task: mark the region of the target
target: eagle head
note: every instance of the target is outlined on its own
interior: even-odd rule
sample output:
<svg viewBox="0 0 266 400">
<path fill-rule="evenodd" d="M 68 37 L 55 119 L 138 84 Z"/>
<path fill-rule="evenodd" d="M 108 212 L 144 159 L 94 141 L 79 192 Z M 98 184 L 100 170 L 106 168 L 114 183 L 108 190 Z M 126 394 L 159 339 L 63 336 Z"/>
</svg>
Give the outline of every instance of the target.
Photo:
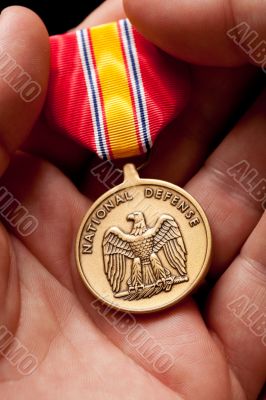
<svg viewBox="0 0 266 400">
<path fill-rule="evenodd" d="M 135 236 L 143 234 L 147 229 L 145 218 L 143 213 L 138 211 L 128 214 L 127 219 L 127 221 L 133 221 L 134 223 L 133 228 L 131 232 L 131 234 L 135 235 Z"/>
<path fill-rule="evenodd" d="M 127 219 L 129 221 L 133 221 L 137 223 L 142 221 L 144 220 L 144 216 L 142 212 L 136 211 L 138 212 L 135 212 L 128 214 Z"/>
</svg>

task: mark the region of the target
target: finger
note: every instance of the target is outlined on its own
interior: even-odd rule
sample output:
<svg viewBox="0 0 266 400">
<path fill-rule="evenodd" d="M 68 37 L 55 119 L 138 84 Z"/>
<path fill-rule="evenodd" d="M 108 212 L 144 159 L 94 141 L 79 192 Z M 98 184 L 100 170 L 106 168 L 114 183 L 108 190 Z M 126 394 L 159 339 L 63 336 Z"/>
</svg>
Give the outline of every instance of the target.
<svg viewBox="0 0 266 400">
<path fill-rule="evenodd" d="M 81 29 L 110 22 L 116 21 L 125 17 L 125 14 L 123 6 L 123 0 L 107 0 L 102 4 L 87 17 L 82 23 L 78 25 L 75 29 Z"/>
<path fill-rule="evenodd" d="M 1 13 L 0 20 L 0 122 L 0 130 L 1 134 L 0 143 L 0 175 L 4 170 L 8 163 L 10 155 L 13 152 L 21 145 L 30 131 L 42 107 L 44 101 L 47 84 L 49 67 L 49 52 L 48 35 L 44 26 L 40 20 L 33 12 L 21 7 L 11 7 L 6 9 Z"/>
<path fill-rule="evenodd" d="M 266 25 L 264 17 L 266 9 L 265 3 L 260 1 L 226 0 L 208 0 L 202 1 L 168 0 L 164 1 L 158 0 L 124 0 L 125 11 L 135 26 L 149 39 L 165 50 L 179 58 L 198 64 L 228 66 L 239 65 L 249 61 L 248 56 L 237 47 L 234 43 L 227 35 L 227 31 L 243 21 L 250 25 L 252 31 L 256 31 L 261 42 L 266 34 Z"/>
<path fill-rule="evenodd" d="M 214 257 L 211 269 L 211 276 L 216 277 L 220 275 L 232 261 L 262 215 L 263 209 L 263 199 L 264 193 L 263 184 L 266 174 L 265 156 L 266 138 L 264 130 L 265 118 L 264 112 L 266 97 L 265 91 L 254 106 L 225 139 L 208 160 L 206 164 L 192 180 L 186 185 L 186 189 L 198 200 L 205 210 L 209 219 L 213 233 L 214 245 Z M 239 162 L 242 170 L 236 169 Z"/>
<path fill-rule="evenodd" d="M 257 398 L 262 387 L 265 381 L 266 371 L 266 292 L 265 288 L 266 282 L 266 259 L 265 248 L 266 226 L 266 211 L 260 221 L 243 247 L 240 254 L 218 282 L 212 293 L 208 303 L 210 304 L 207 313 L 207 323 L 222 345 L 232 370 L 239 381 L 247 398 L 253 399 Z"/>
</svg>

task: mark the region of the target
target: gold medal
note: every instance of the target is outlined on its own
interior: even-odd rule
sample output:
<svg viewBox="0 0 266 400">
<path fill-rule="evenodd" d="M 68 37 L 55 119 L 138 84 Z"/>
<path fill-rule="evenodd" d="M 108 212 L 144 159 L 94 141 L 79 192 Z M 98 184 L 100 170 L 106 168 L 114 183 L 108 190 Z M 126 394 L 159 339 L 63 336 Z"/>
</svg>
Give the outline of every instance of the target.
<svg viewBox="0 0 266 400">
<path fill-rule="evenodd" d="M 140 313 L 154 312 L 163 309 L 177 303 L 194 290 L 201 282 L 207 273 L 210 262 L 212 241 L 210 228 L 206 215 L 195 199 L 184 190 L 172 184 L 159 180 L 141 179 L 132 163 L 124 167 L 124 182 L 106 193 L 95 202 L 85 217 L 79 231 L 76 246 L 77 265 L 81 276 L 85 284 L 92 294 L 112 307 L 125 312 Z"/>
</svg>

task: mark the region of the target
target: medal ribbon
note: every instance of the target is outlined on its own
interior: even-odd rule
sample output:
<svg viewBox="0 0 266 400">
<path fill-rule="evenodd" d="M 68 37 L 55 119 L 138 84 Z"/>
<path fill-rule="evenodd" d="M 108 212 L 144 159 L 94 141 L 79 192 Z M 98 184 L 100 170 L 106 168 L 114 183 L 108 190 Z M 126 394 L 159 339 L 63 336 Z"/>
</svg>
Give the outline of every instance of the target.
<svg viewBox="0 0 266 400">
<path fill-rule="evenodd" d="M 56 36 L 50 37 L 51 51 L 51 66 L 50 79 L 45 110 L 46 117 L 50 125 L 56 128 L 61 132 L 67 134 L 103 159 L 113 159 L 137 156 L 149 151 L 160 131 L 178 115 L 186 103 L 189 92 L 189 81 L 184 65 L 164 53 L 138 33 L 128 20 L 122 20 L 117 22 Z"/>
</svg>

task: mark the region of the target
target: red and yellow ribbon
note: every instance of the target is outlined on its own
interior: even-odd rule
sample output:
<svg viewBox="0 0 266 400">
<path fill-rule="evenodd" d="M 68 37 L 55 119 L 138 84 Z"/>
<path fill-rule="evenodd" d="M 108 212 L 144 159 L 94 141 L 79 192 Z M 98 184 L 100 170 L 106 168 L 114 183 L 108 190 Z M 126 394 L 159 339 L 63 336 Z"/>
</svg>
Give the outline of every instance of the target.
<svg viewBox="0 0 266 400">
<path fill-rule="evenodd" d="M 184 106 L 188 97 L 189 85 L 186 70 L 182 63 L 175 61 L 141 36 L 127 19 L 118 22 L 82 30 L 72 33 L 51 37 L 51 74 L 45 113 L 50 124 L 78 141 L 104 159 L 112 159 L 136 156 L 146 152 L 151 148 L 158 133 L 178 115 Z"/>
</svg>

